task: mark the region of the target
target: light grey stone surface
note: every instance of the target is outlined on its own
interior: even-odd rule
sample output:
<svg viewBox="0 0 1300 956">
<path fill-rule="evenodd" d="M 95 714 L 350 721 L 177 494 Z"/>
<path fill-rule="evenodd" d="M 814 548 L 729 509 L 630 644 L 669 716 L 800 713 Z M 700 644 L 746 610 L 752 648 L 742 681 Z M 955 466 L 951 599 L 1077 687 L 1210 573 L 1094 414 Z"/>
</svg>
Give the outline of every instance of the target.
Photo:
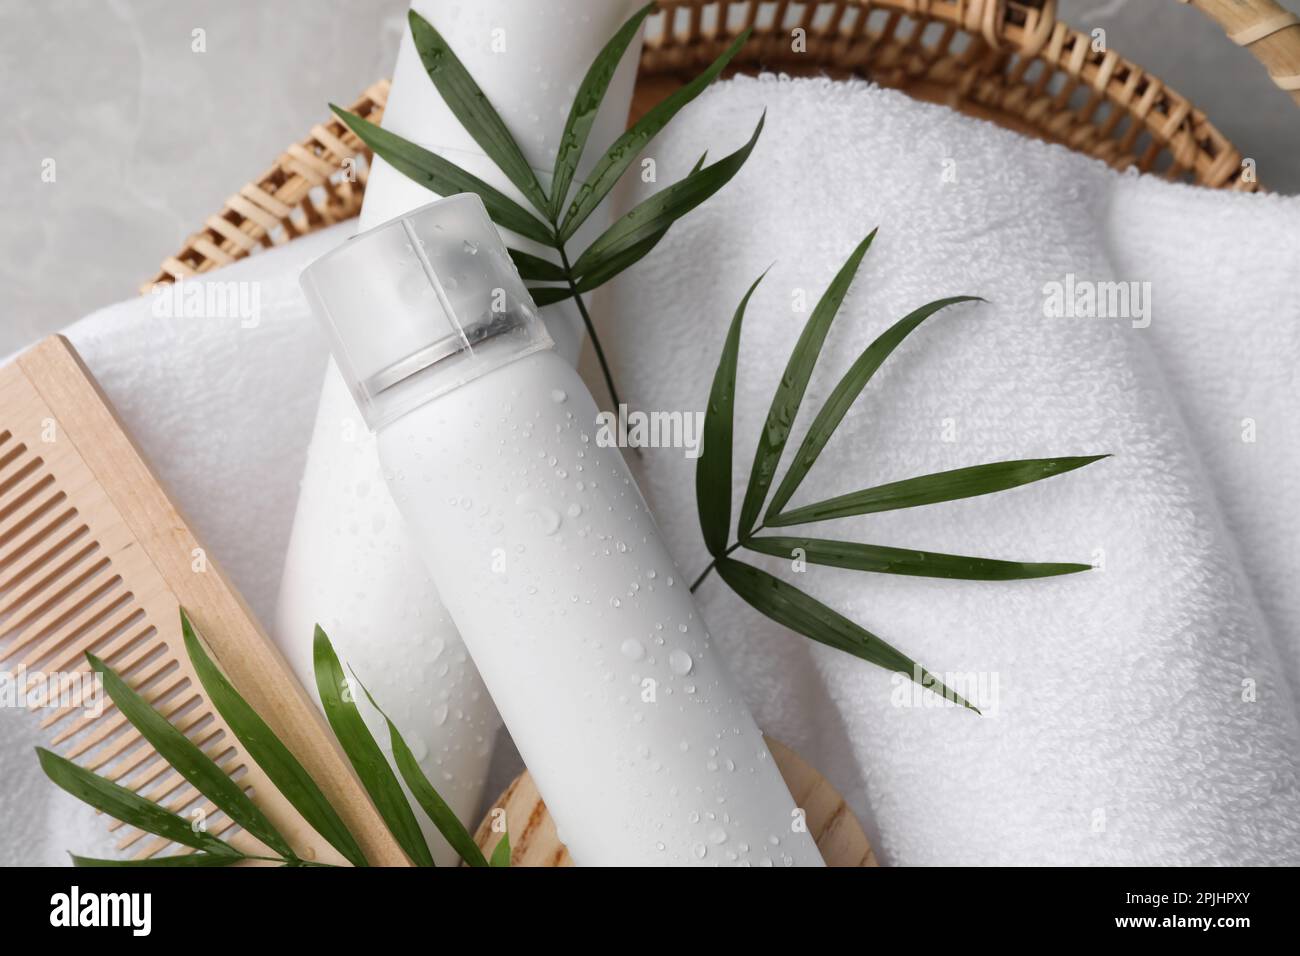
<svg viewBox="0 0 1300 956">
<path fill-rule="evenodd" d="M 326 101 L 348 102 L 391 69 L 406 7 L 404 0 L 81 0 L 0 0 L 0 87 L 7 91 L 8 134 L 0 140 L 0 166 L 6 174 L 0 230 L 0 357 L 102 305 L 128 298 L 235 189 L 265 170 L 286 146 L 328 115 Z M 194 30 L 205 30 L 206 52 L 193 52 Z M 43 162 L 54 160 L 55 182 L 42 181 Z"/>
</svg>

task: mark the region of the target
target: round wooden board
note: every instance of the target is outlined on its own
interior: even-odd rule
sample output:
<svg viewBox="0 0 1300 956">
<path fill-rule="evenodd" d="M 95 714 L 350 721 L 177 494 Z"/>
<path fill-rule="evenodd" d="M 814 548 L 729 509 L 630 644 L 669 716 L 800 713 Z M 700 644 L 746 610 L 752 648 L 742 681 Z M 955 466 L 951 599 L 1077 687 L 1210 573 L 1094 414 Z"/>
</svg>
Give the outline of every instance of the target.
<svg viewBox="0 0 1300 956">
<path fill-rule="evenodd" d="M 825 778 L 793 751 L 776 740 L 766 738 L 770 750 L 798 806 L 804 809 L 808 826 L 828 866 L 845 867 L 878 866 L 869 842 L 859 823 L 840 795 Z M 557 838 L 555 826 L 529 774 L 526 770 L 502 793 L 475 833 L 475 841 L 489 858 L 502 834 L 492 831 L 493 814 L 503 808 L 511 840 L 511 865 L 527 867 L 565 867 L 574 865 L 565 847 Z"/>
</svg>

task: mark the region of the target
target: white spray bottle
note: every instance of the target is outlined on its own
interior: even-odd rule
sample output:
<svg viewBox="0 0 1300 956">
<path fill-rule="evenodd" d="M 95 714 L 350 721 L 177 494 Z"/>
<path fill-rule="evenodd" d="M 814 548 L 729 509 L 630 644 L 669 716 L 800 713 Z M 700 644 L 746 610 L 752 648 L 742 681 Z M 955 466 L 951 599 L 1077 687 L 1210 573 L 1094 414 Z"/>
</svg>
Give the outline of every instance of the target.
<svg viewBox="0 0 1300 956">
<path fill-rule="evenodd" d="M 407 738 L 424 771 L 461 820 L 474 824 L 500 719 L 409 537 L 383 481 L 374 443 L 333 362 L 326 375 L 283 574 L 274 636 L 304 686 L 312 687 L 312 633 L 317 622 L 328 632 L 341 657 L 354 667 Z M 572 98 L 591 60 L 642 1 L 536 0 L 417 0 L 412 6 L 446 37 L 499 112 L 542 181 L 546 184 Z M 405 28 L 382 126 L 448 158 L 519 201 L 523 199 L 463 129 L 432 84 Z M 376 157 L 369 176 L 359 227 L 367 229 L 429 202 L 432 194 Z M 593 147 L 612 142 L 625 126 L 640 47 L 638 38 L 614 75 L 590 136 Z M 545 318 L 558 351 L 573 364 L 582 345 L 581 320 L 572 302 L 549 306 Z M 453 863 L 457 857 L 418 808 L 416 812 L 439 864 Z M 586 244 L 609 223 L 606 211 L 597 210 L 574 241 Z M 388 741 L 383 722 L 374 717 L 370 723 L 378 741 Z M 544 251 L 518 237 L 512 242 L 528 252 Z"/>
<path fill-rule="evenodd" d="M 557 351 L 478 196 L 463 194 L 431 204 L 351 240 L 305 269 L 301 285 L 327 332 L 337 364 L 375 438 L 387 485 L 577 865 L 822 865 L 821 857 L 759 732 L 706 629 L 618 449 L 593 441 L 598 409 L 579 375 Z"/>
</svg>

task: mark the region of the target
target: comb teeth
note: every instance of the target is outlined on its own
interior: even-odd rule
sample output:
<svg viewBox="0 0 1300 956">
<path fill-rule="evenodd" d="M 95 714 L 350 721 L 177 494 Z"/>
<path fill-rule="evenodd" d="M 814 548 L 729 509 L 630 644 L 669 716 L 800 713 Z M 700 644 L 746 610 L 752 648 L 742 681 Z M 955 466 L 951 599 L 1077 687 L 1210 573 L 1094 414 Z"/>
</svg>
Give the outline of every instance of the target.
<svg viewBox="0 0 1300 956">
<path fill-rule="evenodd" d="M 213 657 L 323 789 L 372 864 L 410 865 L 329 735 L 321 716 L 214 563 L 193 564 L 201 546 L 159 486 L 67 341 L 54 335 L 0 369 L 0 682 L 0 694 L 21 689 L 55 749 L 81 766 L 189 817 L 245 852 L 264 856 L 268 849 L 215 808 L 142 737 L 104 693 L 85 656 L 92 652 L 232 777 L 304 859 L 343 864 L 344 857 L 320 837 L 252 761 L 206 697 L 180 635 L 178 607 L 183 604 L 208 641 Z M 136 859 L 191 850 L 113 821 L 122 850 Z"/>
<path fill-rule="evenodd" d="M 170 767 L 105 696 L 97 708 L 87 708 L 74 691 L 89 686 L 76 680 L 90 676 L 86 652 L 97 653 L 145 699 L 238 780 L 248 776 L 243 753 L 229 738 L 139 600 L 117 566 L 133 561 L 131 536 L 121 522 L 105 522 L 92 531 L 93 514 L 101 514 L 111 505 L 99 489 L 65 487 L 57 472 L 61 457 L 57 440 L 46 454 L 35 454 L 33 443 L 19 440 L 11 429 L 0 430 L 0 660 L 33 710 L 42 714 L 41 726 L 55 732 L 50 743 L 66 757 L 180 814 L 202 820 L 207 832 L 231 838 L 239 828 Z M 145 859 L 177 848 L 170 842 L 113 819 L 109 829 L 122 834 L 116 846 L 134 859 Z M 43 686 L 46 700 L 31 693 Z"/>
</svg>

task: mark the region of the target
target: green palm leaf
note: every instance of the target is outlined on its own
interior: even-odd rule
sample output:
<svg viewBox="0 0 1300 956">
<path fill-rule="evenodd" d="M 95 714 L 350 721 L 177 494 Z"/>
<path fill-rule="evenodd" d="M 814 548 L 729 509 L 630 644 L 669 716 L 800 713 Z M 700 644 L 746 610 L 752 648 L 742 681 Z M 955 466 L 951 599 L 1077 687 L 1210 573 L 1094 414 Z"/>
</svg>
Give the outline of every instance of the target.
<svg viewBox="0 0 1300 956">
<path fill-rule="evenodd" d="M 650 110 L 635 124 L 617 139 L 595 166 L 570 205 L 559 231 L 560 241 L 567 241 L 597 207 L 624 172 L 646 146 L 681 109 L 695 98 L 717 77 L 748 39 L 751 31 L 747 29 L 701 74 Z"/>
<path fill-rule="evenodd" d="M 996 581 L 1038 578 L 1075 573 L 1091 569 L 1091 565 L 1070 563 L 1026 563 L 821 539 L 774 536 L 760 536 L 747 539 L 745 546 L 752 550 L 778 557 L 791 558 L 798 549 L 810 563 L 871 572 L 953 579 Z"/>
<path fill-rule="evenodd" d="M 495 868 L 508 867 L 511 865 L 511 847 L 508 833 L 503 833 L 501 838 L 494 849 L 490 861 L 490 866 Z"/>
<path fill-rule="evenodd" d="M 732 319 L 711 388 L 704 419 L 701 454 L 696 464 L 696 491 L 698 515 L 704 539 L 710 554 L 716 558 L 726 550 L 731 518 L 734 405 L 737 362 L 742 323 L 749 300 L 766 273 L 755 280 L 743 297 Z"/>
<path fill-rule="evenodd" d="M 817 303 L 794 348 L 773 398 L 756 450 L 739 520 L 739 536 L 742 541 L 752 532 L 775 473 L 825 338 L 861 262 L 876 235 L 873 229 L 850 255 Z"/>
<path fill-rule="evenodd" d="M 528 292 L 535 305 L 541 308 L 572 297 L 573 291 L 567 286 L 560 286 L 538 287 L 528 287 Z"/>
<path fill-rule="evenodd" d="M 653 2 L 641 8 L 619 29 L 594 60 L 577 91 L 561 138 L 555 161 L 551 185 L 550 216 L 552 220 L 558 219 L 591 130 L 608 87 L 628 47 L 644 20 L 656 8 Z"/>
<path fill-rule="evenodd" d="M 507 251 L 522 279 L 530 281 L 567 281 L 567 274 L 561 266 L 547 259 L 510 247 Z"/>
<path fill-rule="evenodd" d="M 618 220 L 589 246 L 573 264 L 572 270 L 575 275 L 589 275 L 606 267 L 608 263 L 649 238 L 663 232 L 676 220 L 706 200 L 720 189 L 740 170 L 753 148 L 764 126 L 765 114 L 760 119 L 750 139 L 744 146 L 715 163 L 692 172 L 684 179 L 647 198 Z"/>
<path fill-rule="evenodd" d="M 808 473 L 832 435 L 875 372 L 903 340 L 928 317 L 943 308 L 956 303 L 986 300 L 973 296 L 957 296 L 930 303 L 910 313 L 873 341 L 839 382 L 814 420 L 768 506 L 764 521 L 768 522 L 785 506 Z"/>
<path fill-rule="evenodd" d="M 410 10 L 408 17 L 416 49 L 430 78 L 457 119 L 487 155 L 540 213 L 549 215 L 549 202 L 535 174 L 504 122 L 481 89 L 436 29 L 416 11 Z"/>
<path fill-rule="evenodd" d="M 52 782 L 79 800 L 123 822 L 176 843 L 219 856 L 230 857 L 232 861 L 242 859 L 242 854 L 233 846 L 206 832 L 197 830 L 184 818 L 140 796 L 129 789 L 97 775 L 46 749 L 37 747 L 36 751 L 42 769 Z"/>
<path fill-rule="evenodd" d="M 573 293 L 583 294 L 594 290 L 634 264 L 655 248 L 668 232 L 672 222 L 640 241 L 607 258 L 588 273 L 579 277 L 573 289 L 567 287 L 530 289 L 536 303 L 540 306 L 572 297 Z M 707 153 L 700 158 L 692 169 L 691 174 L 699 171 L 705 160 Z"/>
<path fill-rule="evenodd" d="M 123 679 L 93 654 L 86 654 L 92 669 L 102 677 L 105 689 L 122 714 L 178 773 L 239 825 L 267 846 L 286 857 L 296 856 L 292 848 L 245 792 L 242 786 L 233 780 L 192 741 L 125 683 Z"/>
<path fill-rule="evenodd" d="M 187 853 L 137 860 L 121 860 L 84 857 L 70 854 L 74 867 L 83 868 L 141 867 L 148 868 L 197 868 L 230 866 L 247 858 L 226 854 L 200 853 Z"/>
<path fill-rule="evenodd" d="M 938 503 L 997 492 L 1044 479 L 1076 469 L 1109 456 L 1089 456 L 1020 460 L 991 463 L 906 479 L 843 495 L 786 512 L 766 521 L 769 526 L 778 527 Z"/>
<path fill-rule="evenodd" d="M 717 571 L 730 587 L 754 608 L 773 620 L 807 637 L 891 671 L 904 673 L 922 686 L 933 689 L 947 698 L 978 713 L 978 709 L 909 658 L 870 632 L 793 586 L 757 568 L 728 557 L 717 560 Z"/>
<path fill-rule="evenodd" d="M 643 258 L 658 245 L 668 231 L 666 227 L 608 257 L 603 261 L 595 264 L 586 275 L 581 275 L 575 284 L 576 291 L 581 295 L 593 291 Z"/>
<path fill-rule="evenodd" d="M 376 154 L 409 178 L 441 197 L 463 192 L 473 192 L 482 199 L 490 216 L 499 226 L 546 245 L 553 245 L 554 238 L 550 229 L 516 202 L 482 180 L 439 156 L 331 103 L 330 109 Z"/>
<path fill-rule="evenodd" d="M 342 820 L 305 769 L 247 702 L 242 698 L 208 655 L 199 640 L 185 611 L 180 609 L 183 636 L 188 654 L 207 695 L 232 732 L 275 787 L 317 832 L 355 866 L 367 866 L 363 852 Z"/>
<path fill-rule="evenodd" d="M 387 725 L 395 761 L 404 781 L 414 797 L 445 839 L 467 864 L 474 867 L 487 867 L 488 863 L 472 836 L 422 772 L 417 760 L 394 723 L 380 707 L 367 689 L 361 685 L 369 701 L 384 719 Z"/>
<path fill-rule="evenodd" d="M 394 838 L 414 863 L 427 867 L 434 866 L 434 861 L 400 784 L 361 716 L 355 702 L 342 692 L 347 683 L 344 672 L 325 632 L 317 625 L 313 645 L 315 676 L 318 690 L 327 719 L 359 778 Z"/>
</svg>

